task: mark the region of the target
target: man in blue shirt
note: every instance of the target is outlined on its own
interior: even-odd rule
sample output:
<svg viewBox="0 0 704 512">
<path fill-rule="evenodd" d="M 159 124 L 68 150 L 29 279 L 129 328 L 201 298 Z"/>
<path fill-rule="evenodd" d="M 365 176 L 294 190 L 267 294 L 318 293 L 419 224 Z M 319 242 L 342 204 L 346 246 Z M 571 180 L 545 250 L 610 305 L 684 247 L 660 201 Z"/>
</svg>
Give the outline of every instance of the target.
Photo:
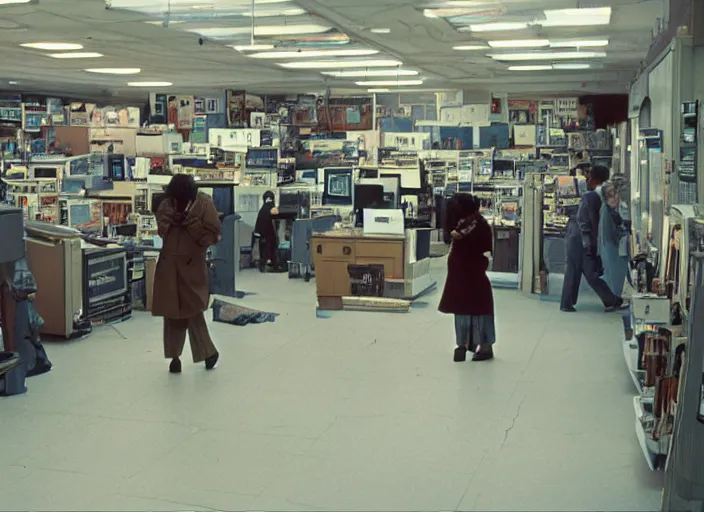
<svg viewBox="0 0 704 512">
<path fill-rule="evenodd" d="M 606 282 L 601 279 L 602 271 L 602 264 L 598 252 L 598 240 L 601 199 L 595 189 L 609 179 L 610 171 L 604 166 L 595 166 L 585 171 L 588 192 L 583 195 L 576 216 L 569 220 L 565 237 L 566 253 L 566 265 L 560 309 L 564 312 L 576 312 L 575 306 L 577 302 L 582 273 L 603 303 L 607 312 L 625 309 L 627 305 L 622 298 L 612 292 Z"/>
</svg>

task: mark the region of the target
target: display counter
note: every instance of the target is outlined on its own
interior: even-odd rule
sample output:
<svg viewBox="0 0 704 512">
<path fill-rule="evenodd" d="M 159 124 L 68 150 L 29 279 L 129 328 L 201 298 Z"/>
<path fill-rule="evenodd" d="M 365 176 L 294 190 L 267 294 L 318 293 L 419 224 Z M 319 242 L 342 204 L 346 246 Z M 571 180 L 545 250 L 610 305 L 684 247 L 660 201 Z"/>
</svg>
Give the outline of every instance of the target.
<svg viewBox="0 0 704 512">
<path fill-rule="evenodd" d="M 327 310 L 342 309 L 342 297 L 354 296 L 350 267 L 369 266 L 378 272 L 383 267 L 383 284 L 379 296 L 412 300 L 433 288 L 435 284 L 430 275 L 429 236 L 417 236 L 419 230 L 406 230 L 406 235 L 365 235 L 362 229 L 344 229 L 324 232 L 314 232 L 311 237 L 311 246 L 316 273 L 316 283 L 319 309 Z"/>
</svg>

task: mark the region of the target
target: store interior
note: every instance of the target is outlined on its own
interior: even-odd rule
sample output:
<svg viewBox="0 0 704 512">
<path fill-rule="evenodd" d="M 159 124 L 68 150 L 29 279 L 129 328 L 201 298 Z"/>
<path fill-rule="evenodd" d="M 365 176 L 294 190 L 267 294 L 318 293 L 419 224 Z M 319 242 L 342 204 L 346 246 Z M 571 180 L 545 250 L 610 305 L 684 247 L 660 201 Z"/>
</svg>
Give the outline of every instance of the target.
<svg viewBox="0 0 704 512">
<path fill-rule="evenodd" d="M 700 103 L 704 98 L 704 14 L 696 0 L 525 1 L 265 0 L 0 0 L 0 430 L 10 439 L 0 449 L 0 510 L 509 510 L 700 511 L 704 505 L 704 387 L 704 269 L 704 190 Z M 172 177 L 186 173 L 216 209 L 223 234 L 206 252 L 210 305 L 205 317 L 221 358 L 216 372 L 191 364 L 187 348 L 182 375 L 170 374 L 153 294 L 164 243 L 156 217 Z M 583 169 L 605 166 L 618 186 L 628 268 L 622 312 L 608 313 L 584 281 L 575 315 L 561 312 L 559 303 L 566 269 L 568 226 L 588 192 Z M 479 200 L 479 213 L 491 228 L 492 252 L 487 272 L 493 289 L 497 341 L 493 361 L 453 363 L 454 323 L 439 312 L 460 198 L 469 194 Z M 272 201 L 272 236 L 262 236 L 258 218 Z"/>
</svg>

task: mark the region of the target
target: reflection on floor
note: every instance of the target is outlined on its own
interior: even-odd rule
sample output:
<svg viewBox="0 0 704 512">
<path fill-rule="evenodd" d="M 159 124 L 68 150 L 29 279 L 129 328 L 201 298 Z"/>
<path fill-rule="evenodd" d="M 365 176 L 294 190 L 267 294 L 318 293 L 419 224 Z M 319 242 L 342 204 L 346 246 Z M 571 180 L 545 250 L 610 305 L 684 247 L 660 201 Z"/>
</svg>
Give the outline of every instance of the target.
<svg viewBox="0 0 704 512">
<path fill-rule="evenodd" d="M 225 510 L 493 510 L 634 511 L 658 509 L 662 477 L 648 472 L 633 431 L 632 386 L 620 352 L 620 317 L 602 313 L 593 301 L 577 314 L 560 314 L 556 304 L 537 301 L 514 290 L 496 290 L 498 340 L 495 362 L 452 364 L 453 322 L 436 311 L 444 277 L 444 261 L 433 262 L 440 288 L 406 314 L 339 312 L 321 320 L 314 315 L 314 284 L 251 271 L 242 273 L 237 288 L 257 293 L 239 301 L 250 307 L 281 313 L 275 323 L 242 327 L 211 324 L 223 357 L 215 373 L 187 363 L 182 375 L 170 375 L 161 354 L 161 322 L 142 313 L 126 323 L 101 329 L 85 340 L 46 347 L 55 366 L 50 374 L 30 379 L 27 395 L 0 400 L 0 510 L 122 510 L 126 511 Z"/>
</svg>

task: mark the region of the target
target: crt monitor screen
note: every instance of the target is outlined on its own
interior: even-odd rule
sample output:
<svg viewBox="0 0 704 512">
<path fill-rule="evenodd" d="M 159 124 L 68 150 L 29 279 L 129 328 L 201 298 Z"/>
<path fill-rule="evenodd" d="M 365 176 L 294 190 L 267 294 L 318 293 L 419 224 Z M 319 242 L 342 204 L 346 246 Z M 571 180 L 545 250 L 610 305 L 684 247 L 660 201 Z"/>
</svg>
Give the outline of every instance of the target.
<svg viewBox="0 0 704 512">
<path fill-rule="evenodd" d="M 156 213 L 159 207 L 165 196 L 165 192 L 156 192 L 152 194 L 151 209 L 152 213 Z"/>
<path fill-rule="evenodd" d="M 355 184 L 354 205 L 355 210 L 361 211 L 365 209 L 383 209 L 388 206 L 386 203 L 383 185 L 367 184 Z"/>
</svg>

